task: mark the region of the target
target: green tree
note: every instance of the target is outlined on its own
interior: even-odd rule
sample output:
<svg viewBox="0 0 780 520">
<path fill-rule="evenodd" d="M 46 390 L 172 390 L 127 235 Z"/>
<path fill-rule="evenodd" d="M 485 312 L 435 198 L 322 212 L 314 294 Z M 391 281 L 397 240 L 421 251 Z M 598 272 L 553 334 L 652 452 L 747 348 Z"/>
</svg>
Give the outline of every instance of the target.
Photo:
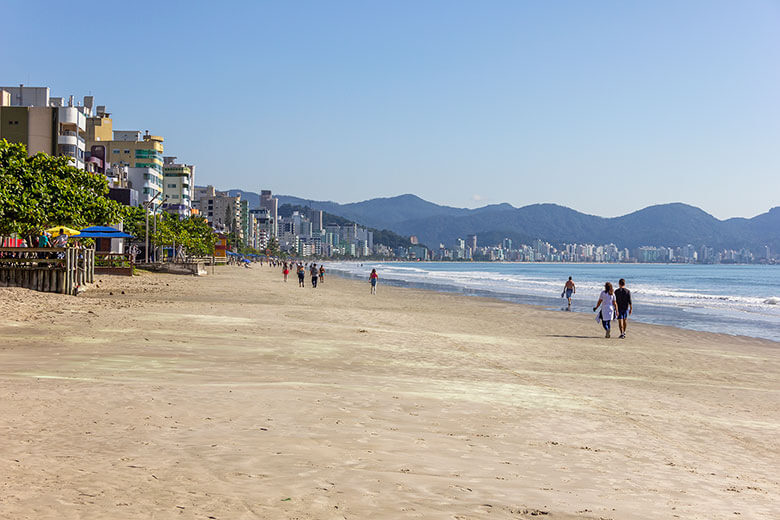
<svg viewBox="0 0 780 520">
<path fill-rule="evenodd" d="M 143 239 L 145 236 L 145 207 L 124 206 L 123 223 L 123 230 L 127 233 L 132 235 L 138 239 Z M 150 226 L 152 221 L 150 216 Z"/>
<path fill-rule="evenodd" d="M 275 236 L 271 236 L 268 242 L 266 247 L 266 251 L 269 256 L 279 257 L 283 254 L 280 250 L 278 241 Z"/>
<path fill-rule="evenodd" d="M 121 204 L 107 198 L 108 186 L 106 178 L 101 175 L 95 175 L 70 165 L 68 157 L 56 157 L 41 153 L 28 157 L 25 145 L 12 143 L 2 138 L 0 142 L 0 235 L 18 234 L 22 236 L 32 236 L 46 228 L 58 225 L 80 228 L 91 225 L 104 225 L 120 221 L 124 212 Z"/>
<path fill-rule="evenodd" d="M 201 217 L 192 217 L 181 219 L 176 215 L 167 213 L 157 215 L 157 227 L 156 232 L 151 233 L 151 241 L 155 246 L 181 245 L 189 256 L 207 256 L 213 254 L 216 237 L 206 220 Z"/>
</svg>

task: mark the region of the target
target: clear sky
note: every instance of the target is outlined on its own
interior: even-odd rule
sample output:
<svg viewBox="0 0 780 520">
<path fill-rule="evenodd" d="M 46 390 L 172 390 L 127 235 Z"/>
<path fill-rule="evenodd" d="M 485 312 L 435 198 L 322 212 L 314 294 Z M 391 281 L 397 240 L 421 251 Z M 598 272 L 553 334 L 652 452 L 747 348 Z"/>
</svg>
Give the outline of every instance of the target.
<svg viewBox="0 0 780 520">
<path fill-rule="evenodd" d="M 279 193 L 346 202 L 411 193 L 440 204 L 469 207 L 505 201 L 516 206 L 549 201 L 601 216 L 616 216 L 653 204 L 680 201 L 696 205 L 718 217 L 753 216 L 780 204 L 780 2 L 767 0 L 539 1 L 410 1 L 92 2 L 71 3 L 5 0 L 0 38 L 0 85 L 51 86 L 53 96 L 92 95 L 112 113 L 115 129 L 146 129 L 165 138 L 166 154 L 197 165 L 196 183 L 257 191 L 263 188 Z"/>
</svg>

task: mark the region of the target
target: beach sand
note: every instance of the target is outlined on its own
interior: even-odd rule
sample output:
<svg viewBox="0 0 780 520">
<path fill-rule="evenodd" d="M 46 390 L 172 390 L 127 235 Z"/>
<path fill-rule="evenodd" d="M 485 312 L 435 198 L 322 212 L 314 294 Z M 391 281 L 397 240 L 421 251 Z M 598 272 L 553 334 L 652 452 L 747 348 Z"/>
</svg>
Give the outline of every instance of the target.
<svg viewBox="0 0 780 520">
<path fill-rule="evenodd" d="M 78 298 L 0 287 L 0 518 L 399 519 L 541 518 L 562 519 L 780 519 L 780 343 L 631 323 L 627 340 L 606 339 L 591 315 L 550 311 L 493 300 L 382 286 L 370 297 L 368 284 L 329 276 L 321 287 L 300 289 L 293 277 L 285 284 L 279 271 L 257 265 L 252 269 L 222 267 L 202 278 L 146 274 L 135 278 L 106 277 Z"/>
</svg>

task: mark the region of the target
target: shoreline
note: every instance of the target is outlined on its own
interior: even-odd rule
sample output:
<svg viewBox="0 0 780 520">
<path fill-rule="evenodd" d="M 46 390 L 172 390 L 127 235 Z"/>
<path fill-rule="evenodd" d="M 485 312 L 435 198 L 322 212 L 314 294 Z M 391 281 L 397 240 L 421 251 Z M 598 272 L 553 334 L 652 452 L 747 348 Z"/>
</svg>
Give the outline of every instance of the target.
<svg viewBox="0 0 780 520">
<path fill-rule="evenodd" d="M 774 342 L 630 322 L 627 340 L 606 339 L 590 318 L 492 299 L 381 285 L 372 297 L 367 283 L 327 274 L 323 286 L 299 288 L 292 278 L 285 284 L 278 269 L 254 264 L 252 269 L 224 266 L 201 278 L 154 274 L 130 278 L 106 277 L 77 298 L 0 288 L 0 389 L 6 397 L 0 404 L 7 434 L 0 446 L 6 489 L 0 515 L 17 518 L 138 518 L 180 516 L 184 518 L 454 518 L 665 519 L 674 516 L 705 519 L 772 518 L 780 491 L 774 468 L 780 449 L 773 433 L 780 427 L 780 358 Z"/>
<path fill-rule="evenodd" d="M 629 319 L 629 326 L 639 323 L 671 327 L 682 330 L 723 335 L 727 337 L 740 337 L 760 339 L 780 343 L 780 338 L 770 337 L 777 326 L 765 317 L 755 320 L 755 328 L 751 329 L 746 326 L 744 320 L 736 320 L 706 307 L 672 307 L 665 303 L 653 302 L 641 302 L 643 312 L 635 314 Z M 562 309 L 560 299 L 547 295 L 531 295 L 520 292 L 502 292 L 489 288 L 471 287 L 453 284 L 388 278 L 379 281 L 390 286 L 480 298 L 490 298 L 517 305 L 528 305 L 538 307 L 555 313 Z M 577 296 L 571 313 L 596 317 L 582 298 Z M 346 279 L 357 280 L 362 279 L 355 273 L 331 267 L 331 273 Z M 758 330 L 754 335 L 741 332 L 739 329 Z M 728 327 L 736 328 L 735 332 L 728 332 Z M 434 271 L 434 274 L 447 273 L 448 271 Z M 681 319 L 680 315 L 688 315 L 687 319 Z M 616 320 L 613 320 L 613 328 L 617 327 Z M 348 264 L 363 264 L 359 262 L 350 262 Z M 633 292 L 636 297 L 642 293 Z M 501 262 L 487 262 L 492 264 Z"/>
<path fill-rule="evenodd" d="M 489 302 L 525 308 L 549 314 L 551 320 L 561 316 L 563 311 L 552 309 L 545 305 L 514 301 L 496 296 L 473 294 L 454 290 L 450 291 L 431 288 L 416 287 L 405 282 L 394 281 L 391 283 L 385 282 L 379 287 L 390 287 L 406 291 L 419 291 L 425 293 L 433 293 L 458 298 L 480 299 Z M 763 343 L 766 348 L 777 348 L 780 340 L 776 340 L 746 335 L 707 331 L 654 323 L 649 323 L 630 318 L 628 324 L 630 329 L 648 327 L 652 328 L 669 329 L 683 333 L 710 336 L 712 340 L 720 344 L 731 339 L 745 341 L 758 345 Z M 345 281 L 363 285 L 356 277 L 348 276 L 329 270 L 328 276 L 336 276 Z M 574 311 L 563 314 L 580 317 L 586 316 L 591 321 L 595 321 L 595 313 L 590 313 L 579 311 Z M 601 334 L 601 339 L 608 339 L 603 337 L 604 331 L 599 324 L 598 330 Z M 613 320 L 612 329 L 617 331 L 617 320 Z M 615 335 L 608 340 L 619 340 Z M 599 337 L 596 332 L 593 337 Z"/>
</svg>

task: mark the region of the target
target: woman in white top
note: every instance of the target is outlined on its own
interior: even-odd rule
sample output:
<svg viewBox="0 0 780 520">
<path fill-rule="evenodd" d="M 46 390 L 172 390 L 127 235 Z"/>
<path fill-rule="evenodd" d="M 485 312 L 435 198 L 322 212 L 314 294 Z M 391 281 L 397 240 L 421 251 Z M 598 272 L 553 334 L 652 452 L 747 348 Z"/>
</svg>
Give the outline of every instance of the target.
<svg viewBox="0 0 780 520">
<path fill-rule="evenodd" d="M 594 313 L 600 305 L 601 321 L 606 333 L 605 338 L 610 338 L 611 320 L 615 317 L 616 303 L 613 286 L 610 282 L 606 282 L 604 290 L 600 294 L 599 299 L 596 305 L 593 309 Z"/>
</svg>

